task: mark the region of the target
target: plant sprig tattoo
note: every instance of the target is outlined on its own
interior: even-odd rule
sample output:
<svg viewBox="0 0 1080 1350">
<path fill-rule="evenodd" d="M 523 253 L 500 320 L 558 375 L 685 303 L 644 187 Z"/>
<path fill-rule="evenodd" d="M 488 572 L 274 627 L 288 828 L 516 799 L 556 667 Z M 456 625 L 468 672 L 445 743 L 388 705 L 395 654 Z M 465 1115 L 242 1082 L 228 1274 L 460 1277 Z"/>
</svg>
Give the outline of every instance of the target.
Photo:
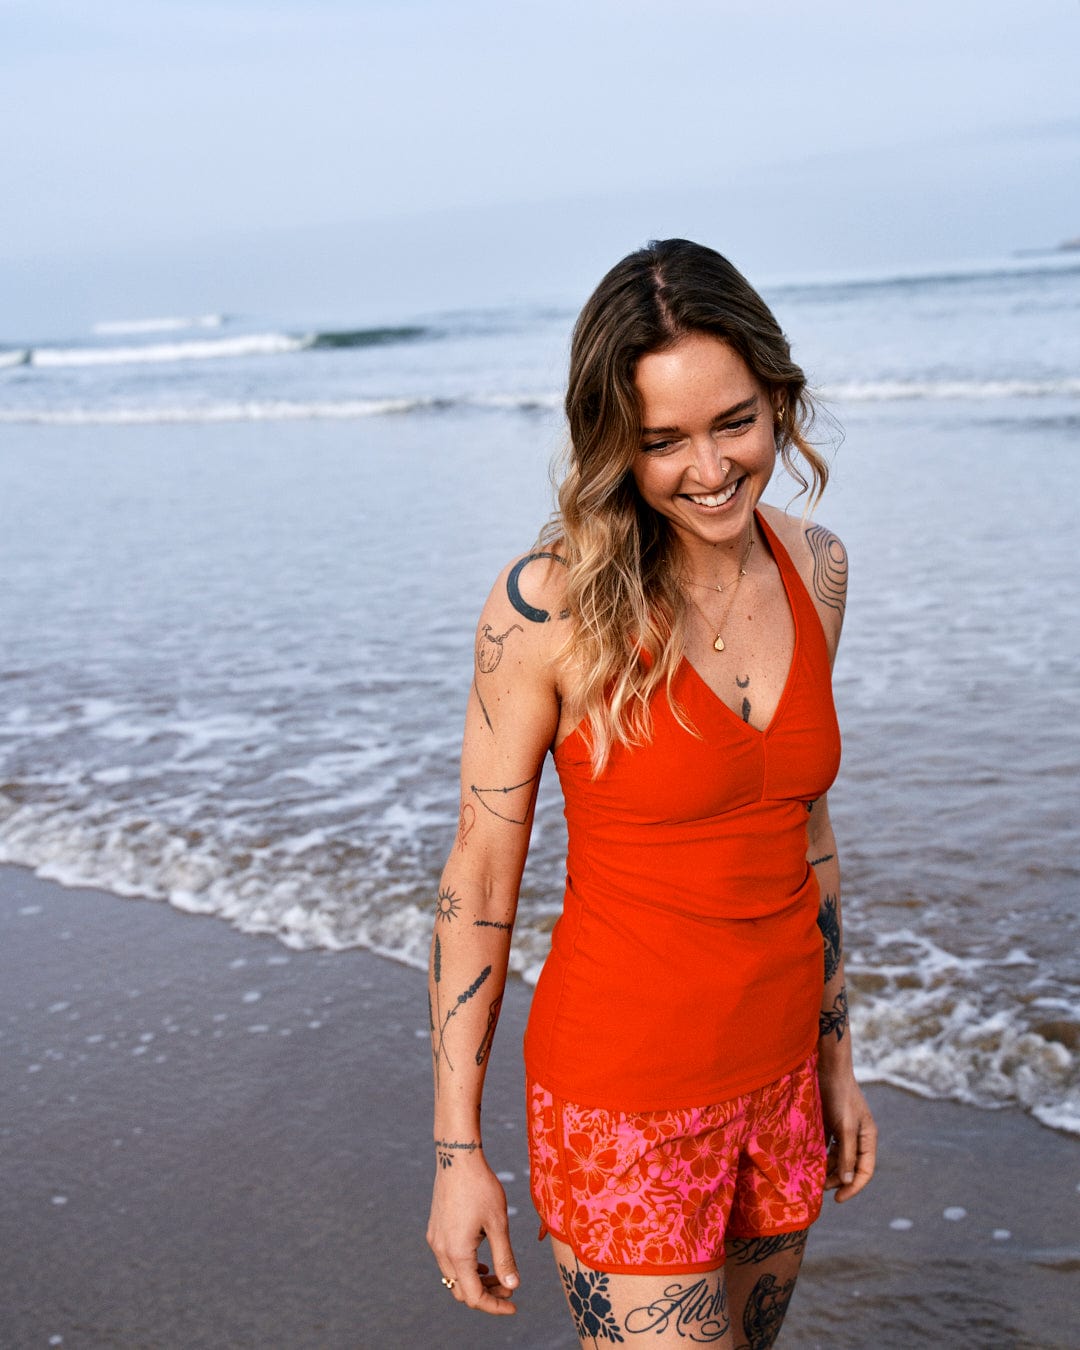
<svg viewBox="0 0 1080 1350">
<path fill-rule="evenodd" d="M 454 1067 L 445 1043 L 446 1032 L 450 1021 L 464 1005 L 472 999 L 490 976 L 492 969 L 491 965 L 486 966 L 468 987 L 456 999 L 444 1016 L 442 1010 L 440 993 L 442 978 L 442 954 L 440 938 L 436 932 L 434 939 L 432 967 L 433 981 L 435 988 L 435 1003 L 433 1008 L 429 997 L 429 1018 L 436 1088 L 437 1093 L 441 1085 L 441 1069 L 444 1062 L 449 1070 L 453 1071 Z"/>
</svg>

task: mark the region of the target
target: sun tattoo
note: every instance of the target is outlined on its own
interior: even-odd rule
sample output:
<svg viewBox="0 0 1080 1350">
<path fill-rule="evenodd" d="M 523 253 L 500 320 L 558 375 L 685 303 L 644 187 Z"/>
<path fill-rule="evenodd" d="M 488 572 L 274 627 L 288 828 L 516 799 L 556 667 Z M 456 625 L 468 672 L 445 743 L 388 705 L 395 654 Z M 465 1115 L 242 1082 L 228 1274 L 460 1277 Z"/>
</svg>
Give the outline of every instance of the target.
<svg viewBox="0 0 1080 1350">
<path fill-rule="evenodd" d="M 457 917 L 461 902 L 451 889 L 442 889 L 438 895 L 435 907 L 436 917 L 438 921 L 450 922 Z"/>
</svg>

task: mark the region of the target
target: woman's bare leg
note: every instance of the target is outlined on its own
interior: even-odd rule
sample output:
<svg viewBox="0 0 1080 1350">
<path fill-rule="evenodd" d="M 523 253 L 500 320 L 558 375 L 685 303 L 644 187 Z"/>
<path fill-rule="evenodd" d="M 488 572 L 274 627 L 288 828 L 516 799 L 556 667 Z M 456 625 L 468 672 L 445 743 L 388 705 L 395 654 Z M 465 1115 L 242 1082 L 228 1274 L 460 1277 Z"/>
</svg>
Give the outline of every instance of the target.
<svg viewBox="0 0 1080 1350">
<path fill-rule="evenodd" d="M 733 1325 L 735 1350 L 771 1350 L 778 1335 L 799 1273 L 808 1232 L 804 1229 L 794 1233 L 747 1239 L 729 1238 L 726 1243 L 727 1261 L 725 1266 L 729 1313 Z"/>
<path fill-rule="evenodd" d="M 670 1275 L 615 1275 L 595 1272 L 579 1260 L 570 1248 L 552 1238 L 553 1251 L 580 1344 L 590 1350 L 614 1343 L 662 1347 L 712 1346 L 717 1350 L 734 1350 L 737 1342 L 733 1339 L 724 1270 Z"/>
</svg>

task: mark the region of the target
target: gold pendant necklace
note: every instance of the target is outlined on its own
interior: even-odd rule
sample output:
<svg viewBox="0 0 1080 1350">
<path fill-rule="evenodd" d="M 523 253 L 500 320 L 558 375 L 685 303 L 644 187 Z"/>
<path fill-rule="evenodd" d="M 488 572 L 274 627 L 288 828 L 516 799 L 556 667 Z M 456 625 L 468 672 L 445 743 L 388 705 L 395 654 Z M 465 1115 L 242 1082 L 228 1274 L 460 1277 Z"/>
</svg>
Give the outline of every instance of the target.
<svg viewBox="0 0 1080 1350">
<path fill-rule="evenodd" d="M 725 649 L 725 643 L 722 636 L 722 631 L 730 614 L 741 580 L 746 574 L 746 567 L 754 541 L 752 524 L 749 531 L 749 540 L 741 561 L 739 571 L 712 644 L 714 651 L 721 654 Z M 713 589 L 721 593 L 726 589 L 722 583 L 707 584 L 694 582 L 687 578 L 683 579 L 691 585 L 696 585 L 702 588 Z M 710 629 L 713 627 L 704 611 L 692 595 L 686 593 L 687 597 L 701 615 Z"/>
</svg>

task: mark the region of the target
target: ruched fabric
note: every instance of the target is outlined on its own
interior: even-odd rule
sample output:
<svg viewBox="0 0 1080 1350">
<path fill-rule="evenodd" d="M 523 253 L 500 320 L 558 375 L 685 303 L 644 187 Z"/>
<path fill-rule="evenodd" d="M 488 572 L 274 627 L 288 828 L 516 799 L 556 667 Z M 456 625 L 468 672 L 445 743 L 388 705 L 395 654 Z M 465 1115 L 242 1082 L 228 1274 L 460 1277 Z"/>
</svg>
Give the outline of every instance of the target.
<svg viewBox="0 0 1080 1350">
<path fill-rule="evenodd" d="M 780 570 L 794 621 L 794 652 L 785 687 L 772 720 L 763 731 L 749 725 L 719 699 L 685 659 L 677 672 L 672 692 L 699 735 L 680 727 L 663 693 L 654 699 L 652 740 L 632 749 L 616 746 L 602 775 L 594 779 L 582 728 L 565 738 L 554 756 L 564 795 L 569 847 L 563 912 L 553 931 L 552 948 L 537 985 L 525 1038 L 527 1074 L 561 1098 L 631 1112 L 687 1107 L 726 1100 L 773 1082 L 803 1062 L 816 1046 L 823 975 L 823 946 L 817 922 L 820 891 L 806 855 L 808 807 L 833 783 L 841 757 L 827 646 L 817 610 L 789 556 L 760 514 L 757 519 Z"/>
</svg>

